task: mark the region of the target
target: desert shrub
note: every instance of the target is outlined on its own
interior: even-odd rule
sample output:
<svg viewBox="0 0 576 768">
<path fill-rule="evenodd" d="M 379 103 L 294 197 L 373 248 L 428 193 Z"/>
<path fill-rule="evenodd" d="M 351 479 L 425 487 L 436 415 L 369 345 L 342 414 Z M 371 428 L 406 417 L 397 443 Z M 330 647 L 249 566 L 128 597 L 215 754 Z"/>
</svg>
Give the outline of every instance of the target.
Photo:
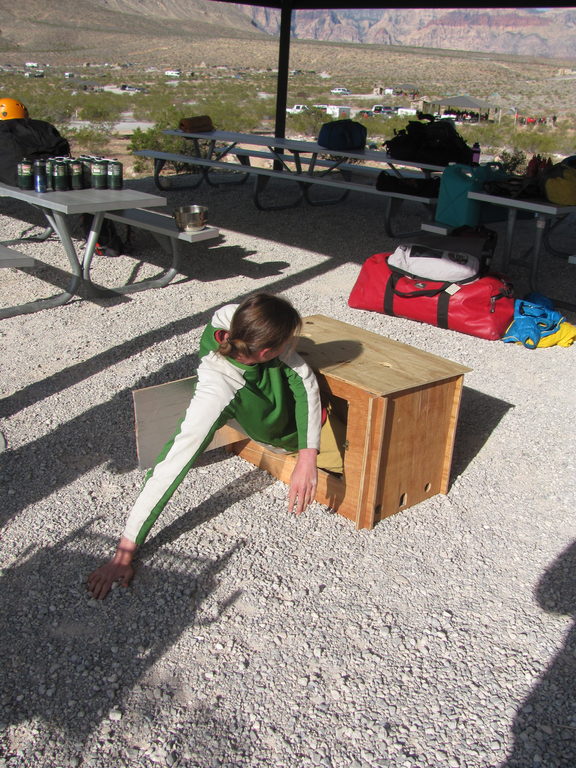
<svg viewBox="0 0 576 768">
<path fill-rule="evenodd" d="M 323 123 L 327 122 L 331 119 L 323 110 L 315 108 L 311 108 L 300 115 L 287 115 L 287 127 L 300 134 L 308 136 L 317 136 Z"/>
<path fill-rule="evenodd" d="M 148 130 L 136 129 L 133 133 L 127 149 L 131 152 L 147 149 L 185 154 L 190 152 L 191 147 L 190 143 L 180 137 L 170 136 L 163 133 L 163 130 L 168 127 L 172 128 L 177 127 L 177 121 L 175 126 L 173 120 L 168 124 L 158 124 Z M 133 169 L 136 173 L 142 173 L 146 171 L 151 171 L 153 167 L 153 161 L 146 158 L 137 157 L 134 162 Z"/>
<path fill-rule="evenodd" d="M 516 133 L 514 137 L 514 142 L 517 147 L 528 153 L 541 154 L 547 155 L 556 153 L 563 154 L 562 144 L 554 133 L 550 131 L 546 133 L 530 130 L 523 130 Z"/>
<path fill-rule="evenodd" d="M 113 124 L 119 120 L 125 104 L 117 98 L 110 98 L 118 95 L 114 94 L 83 94 L 79 109 L 79 115 L 81 119 L 93 123 Z"/>
<path fill-rule="evenodd" d="M 101 128 L 93 126 L 76 129 L 69 129 L 66 134 L 71 144 L 71 153 L 76 156 L 82 154 L 105 155 L 111 138 L 110 131 L 105 128 Z"/>
<path fill-rule="evenodd" d="M 50 82 L 47 78 L 37 79 L 27 79 L 13 75 L 0 79 L 0 90 L 3 94 L 21 100 L 27 107 L 31 117 L 47 121 L 59 126 L 65 125 L 75 111 L 75 97 L 59 88 L 56 83 Z"/>
<path fill-rule="evenodd" d="M 511 150 L 504 149 L 500 154 L 495 157 L 495 160 L 501 163 L 505 171 L 510 174 L 523 174 L 526 169 L 527 163 L 527 157 L 525 152 L 515 147 Z"/>
</svg>

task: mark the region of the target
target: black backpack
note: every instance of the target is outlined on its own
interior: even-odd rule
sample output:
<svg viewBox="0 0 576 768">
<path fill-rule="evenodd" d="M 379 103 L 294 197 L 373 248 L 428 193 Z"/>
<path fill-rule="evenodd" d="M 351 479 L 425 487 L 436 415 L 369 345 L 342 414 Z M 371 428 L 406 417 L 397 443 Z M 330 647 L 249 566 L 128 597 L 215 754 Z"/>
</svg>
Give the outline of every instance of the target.
<svg viewBox="0 0 576 768">
<path fill-rule="evenodd" d="M 348 118 L 329 122 L 322 125 L 318 136 L 317 143 L 323 147 L 336 151 L 357 150 L 363 150 L 365 146 L 367 134 L 367 130 L 365 126 Z"/>
<path fill-rule="evenodd" d="M 17 186 L 17 164 L 24 158 L 31 160 L 51 157 L 70 156 L 70 147 L 68 141 L 62 137 L 56 128 L 49 122 L 27 118 L 0 120 L 0 181 L 13 186 Z"/>
<path fill-rule="evenodd" d="M 472 164 L 473 149 L 469 147 L 457 131 L 452 121 L 448 120 L 432 121 L 426 122 L 410 121 L 405 128 L 395 133 L 394 137 L 385 143 L 386 151 L 394 158 L 400 160 L 408 160 L 444 166 L 452 162 L 468 165 Z"/>
</svg>

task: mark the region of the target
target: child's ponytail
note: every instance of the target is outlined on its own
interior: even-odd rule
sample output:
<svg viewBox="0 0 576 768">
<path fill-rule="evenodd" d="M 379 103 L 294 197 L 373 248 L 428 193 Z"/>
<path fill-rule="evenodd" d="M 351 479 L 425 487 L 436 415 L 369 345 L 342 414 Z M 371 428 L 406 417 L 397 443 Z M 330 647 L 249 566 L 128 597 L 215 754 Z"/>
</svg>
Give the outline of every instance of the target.
<svg viewBox="0 0 576 768">
<path fill-rule="evenodd" d="M 233 339 L 229 337 L 227 339 L 220 342 L 218 351 L 222 356 L 236 358 L 240 355 L 241 356 L 247 357 L 251 355 L 251 349 L 242 339 Z"/>
</svg>

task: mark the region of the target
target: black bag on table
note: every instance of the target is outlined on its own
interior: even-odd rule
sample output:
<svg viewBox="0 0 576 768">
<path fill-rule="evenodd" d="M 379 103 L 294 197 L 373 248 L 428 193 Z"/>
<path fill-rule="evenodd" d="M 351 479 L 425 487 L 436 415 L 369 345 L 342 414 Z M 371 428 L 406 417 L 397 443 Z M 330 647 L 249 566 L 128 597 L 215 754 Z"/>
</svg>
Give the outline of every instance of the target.
<svg viewBox="0 0 576 768">
<path fill-rule="evenodd" d="M 385 143 L 385 148 L 390 156 L 399 160 L 410 160 L 419 162 L 445 166 L 451 163 L 472 164 L 473 149 L 469 147 L 457 131 L 453 122 L 449 120 L 433 120 L 428 122 L 410 121 L 405 128 L 395 133 L 394 137 Z"/>
<path fill-rule="evenodd" d="M 317 143 L 326 148 L 332 150 L 362 150 L 365 148 L 367 133 L 366 127 L 360 123 L 349 119 L 343 119 L 329 122 L 322 125 L 319 133 Z"/>
<path fill-rule="evenodd" d="M 56 128 L 50 122 L 29 118 L 18 118 L 6 120 L 0 120 L 0 181 L 12 186 L 17 186 L 17 165 L 24 158 L 31 160 L 53 157 L 70 156 L 70 147 L 68 141 L 62 137 Z"/>
</svg>

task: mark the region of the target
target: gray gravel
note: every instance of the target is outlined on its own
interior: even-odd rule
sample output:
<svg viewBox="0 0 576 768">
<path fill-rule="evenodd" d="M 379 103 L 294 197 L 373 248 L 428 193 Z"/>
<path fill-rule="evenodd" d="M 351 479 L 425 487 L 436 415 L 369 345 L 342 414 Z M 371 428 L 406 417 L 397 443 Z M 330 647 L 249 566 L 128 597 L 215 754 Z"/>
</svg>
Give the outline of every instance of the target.
<svg viewBox="0 0 576 768">
<path fill-rule="evenodd" d="M 63 307 L 1 321 L 3 398 L 0 402 L 0 428 L 7 442 L 2 462 L 0 768 L 158 766 L 200 768 L 572 768 L 576 765 L 575 644 L 574 427 L 575 348 L 526 349 L 348 308 L 346 299 L 364 258 L 394 245 L 383 232 L 377 201 L 353 197 L 344 205 L 261 212 L 252 207 L 248 185 L 167 195 L 170 203 L 195 202 L 209 205 L 211 223 L 223 227 L 223 242 L 189 247 L 185 275 L 168 288 L 117 299 L 77 299 Z M 450 491 L 379 523 L 373 531 L 361 531 L 317 503 L 298 520 L 286 513 L 286 487 L 242 460 L 219 451 L 208 454 L 188 476 L 142 550 L 137 576 L 131 589 L 117 588 L 104 603 L 88 598 L 85 575 L 110 554 L 144 474 L 136 467 L 130 390 L 192 374 L 200 332 L 215 308 L 261 289 L 283 293 L 305 314 L 323 313 L 473 367 L 466 378 Z M 0 298 L 4 306 L 51 293 L 63 282 L 66 263 L 56 242 L 20 246 L 46 263 L 38 274 L 1 270 Z M 97 259 L 95 277 L 108 285 L 146 276 L 169 262 L 154 242 L 139 233 L 133 243 L 142 260 Z M 34 212 L 4 199 L 2 207 L 2 240 L 16 236 L 25 221 L 42 222 Z M 552 279 L 545 292 L 574 294 L 576 267 L 550 257 Z M 523 269 L 509 271 L 519 295 L 527 288 Z M 525 228 L 517 246 L 528 246 L 532 234 Z M 406 224 L 416 224 L 421 211 L 416 206 Z M 149 178 L 136 184 L 153 192 Z"/>
</svg>

